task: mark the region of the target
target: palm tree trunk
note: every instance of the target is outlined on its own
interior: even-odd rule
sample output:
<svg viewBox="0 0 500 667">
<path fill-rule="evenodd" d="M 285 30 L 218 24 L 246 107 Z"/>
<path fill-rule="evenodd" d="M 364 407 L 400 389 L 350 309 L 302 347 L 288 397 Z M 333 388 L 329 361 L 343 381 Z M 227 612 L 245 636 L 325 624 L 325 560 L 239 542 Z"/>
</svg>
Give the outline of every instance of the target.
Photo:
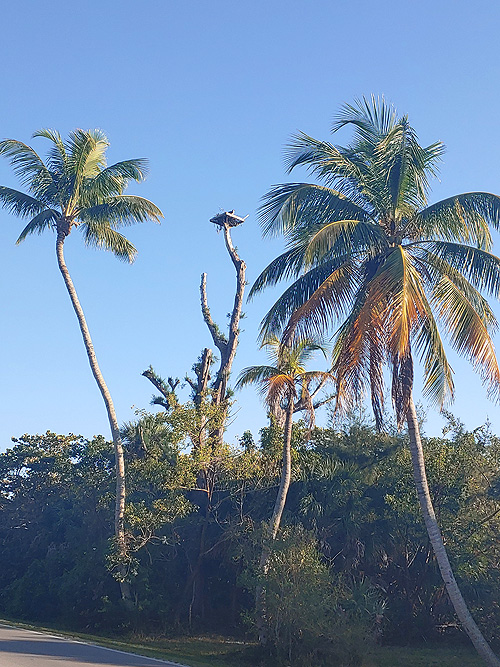
<svg viewBox="0 0 500 667">
<path fill-rule="evenodd" d="M 454 609 L 465 631 L 471 640 L 478 653 L 490 667 L 500 667 L 500 661 L 495 655 L 476 624 L 469 611 L 457 584 L 447 554 L 440 529 L 436 519 L 427 481 L 423 451 L 417 416 L 413 399 L 411 395 L 407 415 L 407 420 L 414 478 L 417 490 L 417 494 L 427 530 L 445 586 Z"/>
<path fill-rule="evenodd" d="M 283 464 L 280 484 L 271 519 L 269 523 L 269 534 L 264 536 L 262 550 L 259 565 L 260 573 L 263 579 L 256 588 L 256 605 L 258 638 L 261 645 L 267 645 L 266 593 L 265 580 L 267 574 L 272 542 L 276 538 L 280 525 L 282 514 L 285 506 L 287 495 L 291 480 L 291 446 L 294 404 L 293 396 L 290 399 L 286 414 L 283 447 Z"/>
<path fill-rule="evenodd" d="M 100 391 L 106 407 L 113 440 L 116 472 L 116 492 L 114 522 L 115 537 L 120 559 L 123 563 L 127 558 L 127 549 L 124 526 L 125 498 L 126 493 L 125 482 L 125 469 L 123 449 L 119 428 L 112 399 L 99 367 L 87 323 L 73 283 L 65 262 L 63 248 L 65 239 L 68 232 L 62 229 L 57 232 L 56 249 L 57 261 L 78 320 L 89 362 L 92 372 Z M 121 566 L 120 577 L 120 586 L 122 598 L 129 607 L 132 603 L 132 597 L 129 584 L 125 579 L 125 565 Z"/>
</svg>

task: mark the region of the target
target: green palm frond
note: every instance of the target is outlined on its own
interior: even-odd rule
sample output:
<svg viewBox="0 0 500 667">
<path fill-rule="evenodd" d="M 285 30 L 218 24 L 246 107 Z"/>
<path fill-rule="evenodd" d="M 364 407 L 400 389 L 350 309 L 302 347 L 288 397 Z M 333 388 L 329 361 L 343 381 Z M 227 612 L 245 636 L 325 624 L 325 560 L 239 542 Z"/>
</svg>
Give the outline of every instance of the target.
<svg viewBox="0 0 500 667">
<path fill-rule="evenodd" d="M 265 394 L 267 391 L 265 384 L 267 382 L 273 377 L 279 374 L 279 369 L 273 366 L 260 365 L 262 366 L 254 366 L 245 368 L 241 371 L 235 384 L 235 388 L 239 389 L 250 384 L 257 384 L 261 385 L 261 391 Z"/>
<path fill-rule="evenodd" d="M 36 196 L 39 188 L 52 182 L 52 177 L 46 165 L 37 153 L 29 146 L 19 141 L 10 139 L 0 140 L 0 155 L 5 155 L 9 160 L 13 168 L 15 173 L 22 183 L 27 186 Z"/>
<path fill-rule="evenodd" d="M 423 393 L 431 402 L 441 408 L 448 401 L 453 401 L 454 395 L 453 370 L 448 361 L 438 327 L 433 314 L 431 305 L 428 301 L 426 295 L 422 292 L 422 299 L 424 303 L 426 312 L 415 338 L 415 345 L 424 366 L 424 382 Z"/>
<path fill-rule="evenodd" d="M 248 301 L 254 298 L 255 294 L 270 286 L 277 284 L 280 281 L 298 277 L 302 271 L 304 263 L 304 257 L 307 250 L 307 240 L 301 245 L 296 245 L 292 248 L 279 256 L 266 267 L 255 281 L 249 292 Z"/>
<path fill-rule="evenodd" d="M 53 145 L 49 151 L 47 163 L 49 169 L 52 175 L 56 174 L 61 175 L 68 172 L 67 158 L 66 149 L 60 133 L 55 130 L 46 128 L 34 132 L 32 136 L 45 138 L 52 142 Z"/>
<path fill-rule="evenodd" d="M 429 175 L 435 176 L 437 172 L 436 164 L 444 152 L 444 146 L 440 141 L 426 148 L 420 146 L 417 135 L 409 123 L 407 117 L 403 117 L 381 140 L 374 150 L 374 168 L 386 179 L 383 190 L 388 192 L 391 204 L 394 210 L 406 214 L 413 209 L 425 206 L 429 182 Z"/>
<path fill-rule="evenodd" d="M 387 239 L 380 227 L 370 222 L 354 220 L 335 220 L 312 230 L 307 237 L 307 250 L 304 256 L 304 262 L 305 268 L 317 265 L 323 260 L 332 256 L 345 255 L 351 254 L 354 247 L 358 254 L 365 251 L 375 254 L 377 252 L 387 248 Z"/>
<path fill-rule="evenodd" d="M 413 224 L 420 230 L 420 234 L 425 238 L 433 238 L 477 245 L 482 249 L 489 250 L 492 242 L 489 225 L 498 230 L 500 226 L 500 196 L 484 192 L 469 192 L 451 197 L 431 205 L 418 213 Z"/>
<path fill-rule="evenodd" d="M 352 125 L 355 129 L 355 139 L 358 142 L 367 142 L 373 145 L 377 144 L 394 126 L 396 122 L 396 109 L 390 104 L 386 103 L 385 98 L 372 95 L 368 101 L 365 97 L 354 100 L 353 104 L 344 104 L 334 118 L 332 129 L 333 134 L 347 125 Z"/>
<path fill-rule="evenodd" d="M 490 331 L 496 329 L 498 324 L 491 308 L 484 296 L 471 284 L 463 274 L 448 263 L 433 253 L 419 246 L 417 252 L 417 257 L 414 258 L 416 264 L 421 263 L 421 268 L 419 272 L 429 284 L 431 290 L 445 276 L 454 283 L 471 304 L 481 318 L 487 325 Z"/>
<path fill-rule="evenodd" d="M 348 288 L 345 284 L 345 279 L 342 284 L 336 284 L 336 278 L 340 281 L 347 276 L 348 272 L 355 272 L 355 268 L 350 259 L 340 258 L 336 261 L 326 263 L 309 271 L 298 279 L 287 289 L 270 310 L 262 321 L 260 337 L 265 338 L 271 333 L 281 332 L 294 312 L 303 306 L 332 275 L 332 280 L 326 285 L 332 292 L 336 291 L 339 295 Z M 337 311 L 337 317 L 341 317 L 347 302 L 331 303 L 330 312 Z M 355 283 L 350 289 L 355 290 Z"/>
<path fill-rule="evenodd" d="M 80 188 L 80 198 L 79 205 L 82 207 L 91 206 L 99 202 L 103 203 L 107 198 L 122 195 L 130 180 L 138 182 L 144 179 L 147 173 L 147 160 L 143 159 L 134 159 L 132 160 L 123 161 L 107 167 L 101 171 L 94 177 L 84 179 Z"/>
<path fill-rule="evenodd" d="M 493 393 L 498 394 L 500 383 L 500 371 L 496 358 L 494 347 L 486 323 L 479 315 L 470 302 L 451 280 L 444 276 L 435 287 L 432 300 L 435 305 L 447 331 L 452 345 L 457 352 L 468 357 L 474 367 L 478 369 L 484 381 L 488 383 L 490 389 Z"/>
<path fill-rule="evenodd" d="M 65 143 L 68 165 L 72 172 L 80 179 L 96 176 L 106 165 L 106 159 L 105 154 L 108 147 L 109 143 L 104 133 L 99 129 L 85 131 L 81 129 L 77 129 L 70 133 Z"/>
<path fill-rule="evenodd" d="M 450 265 L 456 271 L 462 273 L 475 288 L 490 294 L 498 299 L 500 295 L 500 259 L 493 254 L 479 248 L 443 241 L 426 241 L 416 245 L 431 253 Z"/>
<path fill-rule="evenodd" d="M 264 235 L 275 235 L 282 234 L 286 236 L 298 227 L 300 228 L 327 223 L 339 219 L 354 219 L 362 221 L 371 220 L 370 212 L 352 201 L 339 191 L 328 187 L 303 183 L 292 183 L 273 186 L 269 192 L 263 197 L 263 202 L 259 210 L 259 215 Z"/>
<path fill-rule="evenodd" d="M 58 215 L 57 211 L 50 209 L 45 209 L 33 218 L 25 227 L 17 239 L 16 244 L 20 244 L 29 234 L 40 234 L 48 228 L 54 228 Z"/>
<path fill-rule="evenodd" d="M 111 251 L 118 259 L 132 263 L 136 257 L 137 251 L 133 244 L 117 231 L 106 224 L 96 221 L 90 221 L 82 228 L 85 244 L 90 247 Z"/>
<path fill-rule="evenodd" d="M 342 194 L 361 206 L 366 205 L 366 200 L 358 184 L 364 184 L 363 193 L 369 190 L 366 178 L 368 171 L 366 164 L 362 161 L 356 159 L 349 151 L 345 151 L 328 142 L 316 140 L 304 133 L 299 133 L 293 137 L 285 150 L 285 161 L 288 173 L 298 166 L 306 166 L 312 174 L 316 176 L 330 187 L 334 187 Z"/>
<path fill-rule="evenodd" d="M 44 210 L 45 204 L 41 201 L 22 192 L 4 186 L 0 186 L 0 205 L 12 213 L 20 217 L 31 217 L 39 213 Z"/>
<path fill-rule="evenodd" d="M 308 338 L 312 335 L 321 336 L 327 331 L 332 322 L 339 319 L 347 310 L 351 302 L 356 283 L 354 276 L 357 271 L 350 262 L 346 262 L 330 274 L 302 305 L 295 307 L 289 317 L 283 332 L 283 340 L 287 341 L 296 336 L 300 339 Z"/>
<path fill-rule="evenodd" d="M 103 203 L 85 208 L 78 211 L 78 218 L 83 222 L 88 223 L 92 221 L 107 222 L 114 227 L 131 225 L 137 223 L 141 223 L 152 219 L 158 223 L 163 215 L 160 209 L 150 201 L 141 197 L 129 195 L 122 195 L 109 198 Z"/>
</svg>

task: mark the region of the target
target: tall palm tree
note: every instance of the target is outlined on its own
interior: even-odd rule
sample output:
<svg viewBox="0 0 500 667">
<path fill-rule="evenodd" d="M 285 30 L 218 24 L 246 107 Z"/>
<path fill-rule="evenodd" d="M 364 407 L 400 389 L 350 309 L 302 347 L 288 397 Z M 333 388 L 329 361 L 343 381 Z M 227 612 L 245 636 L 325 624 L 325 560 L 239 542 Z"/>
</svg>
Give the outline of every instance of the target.
<svg viewBox="0 0 500 667">
<path fill-rule="evenodd" d="M 310 387 L 315 380 L 320 388 L 333 377 L 329 373 L 320 371 L 306 371 L 305 364 L 317 350 L 325 351 L 319 343 L 307 338 L 291 345 L 285 345 L 275 336 L 270 336 L 264 341 L 262 347 L 267 347 L 272 365 L 249 366 L 241 371 L 236 384 L 236 389 L 251 384 L 257 384 L 272 415 L 282 410 L 285 414 L 283 433 L 282 468 L 279 488 L 267 532 L 264 537 L 259 565 L 260 571 L 264 578 L 267 574 L 272 542 L 276 538 L 280 525 L 291 480 L 291 449 L 293 418 L 294 412 L 299 409 L 305 411 L 310 427 L 314 422 L 314 407 L 312 396 L 316 391 L 311 392 Z M 256 592 L 256 604 L 259 639 L 262 644 L 266 644 L 265 599 L 265 586 L 259 585 Z"/>
<path fill-rule="evenodd" d="M 491 253 L 490 225 L 500 227 L 500 197 L 482 191 L 462 194 L 428 205 L 429 177 L 435 175 L 444 147 L 441 141 L 422 148 L 406 116 L 398 117 L 393 107 L 374 97 L 344 106 L 333 124 L 333 133 L 349 125 L 355 137 L 345 148 L 299 133 L 287 148 L 288 171 L 302 165 L 320 180 L 320 184 L 294 183 L 274 186 L 264 198 L 261 214 L 264 234 L 284 234 L 288 248 L 260 274 L 249 296 L 283 279 L 296 279 L 270 310 L 262 323 L 262 336 L 280 333 L 286 341 L 336 328 L 332 369 L 337 381 L 337 399 L 339 408 L 359 399 L 365 389 L 370 393 L 377 425 L 382 426 L 385 366 L 392 373 L 392 398 L 399 426 L 407 422 L 415 483 L 424 520 L 446 588 L 461 624 L 488 665 L 500 665 L 472 618 L 455 581 L 434 512 L 425 472 L 424 458 L 412 394 L 415 350 L 423 365 L 425 395 L 438 406 L 454 397 L 453 375 L 438 328 L 441 324 L 453 348 L 470 359 L 495 398 L 499 394 L 500 374 L 491 337 L 498 324 L 483 294 L 500 297 L 500 260 Z"/>
<path fill-rule="evenodd" d="M 106 152 L 109 145 L 107 138 L 100 130 L 74 130 L 64 142 L 58 132 L 46 129 L 34 133 L 33 137 L 42 137 L 52 142 L 45 161 L 29 146 L 17 140 L 7 139 L 0 141 L 0 153 L 8 158 L 29 194 L 0 185 L 0 205 L 18 216 L 29 220 L 16 242 L 21 243 L 29 234 L 39 234 L 48 229 L 55 232 L 57 262 L 77 317 L 91 369 L 105 403 L 113 440 L 116 466 L 115 538 L 121 563 L 120 572 L 122 598 L 130 600 L 129 586 L 125 580 L 127 549 L 124 527 L 125 495 L 125 472 L 122 442 L 112 398 L 99 367 L 87 323 L 64 258 L 64 242 L 74 229 L 81 230 L 86 245 L 112 251 L 119 259 L 132 262 L 137 250 L 117 229 L 123 226 L 148 220 L 158 221 L 162 214 L 159 208 L 144 198 L 123 194 L 129 181 L 141 181 L 146 174 L 147 161 L 143 159 L 125 160 L 107 167 Z"/>
</svg>

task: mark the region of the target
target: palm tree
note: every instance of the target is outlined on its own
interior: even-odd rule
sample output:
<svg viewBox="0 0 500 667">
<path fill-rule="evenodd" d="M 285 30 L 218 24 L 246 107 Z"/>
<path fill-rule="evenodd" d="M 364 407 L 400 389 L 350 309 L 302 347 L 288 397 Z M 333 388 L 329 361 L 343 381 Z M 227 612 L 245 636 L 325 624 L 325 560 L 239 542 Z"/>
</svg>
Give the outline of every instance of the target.
<svg viewBox="0 0 500 667">
<path fill-rule="evenodd" d="M 8 158 L 29 194 L 0 185 L 0 205 L 18 216 L 29 220 L 16 242 L 21 243 L 29 234 L 40 234 L 48 228 L 56 233 L 56 254 L 59 267 L 77 317 L 91 369 L 105 403 L 113 439 L 116 467 L 115 537 L 121 565 L 119 574 L 123 599 L 130 601 L 129 587 L 125 580 L 127 549 L 124 527 L 125 493 L 125 472 L 122 442 L 112 399 L 99 367 L 86 320 L 64 258 L 64 242 L 74 228 L 81 230 L 86 245 L 111 250 L 119 259 L 132 262 L 137 250 L 117 229 L 122 226 L 149 220 L 159 221 L 163 214 L 152 202 L 140 197 L 123 194 L 129 181 L 140 181 L 145 177 L 147 161 L 143 159 L 128 160 L 106 166 L 106 151 L 109 145 L 107 138 L 100 130 L 74 130 L 64 142 L 58 132 L 46 129 L 34 133 L 33 137 L 44 137 L 52 143 L 45 161 L 29 146 L 17 140 L 7 139 L 0 142 L 0 153 Z"/>
<path fill-rule="evenodd" d="M 264 578 L 267 574 L 272 542 L 276 538 L 280 525 L 291 480 L 291 450 L 293 415 L 295 411 L 304 410 L 311 428 L 314 423 L 314 406 L 312 398 L 327 381 L 332 379 L 330 373 L 319 371 L 306 371 L 305 365 L 314 352 L 325 349 L 318 343 L 311 339 L 305 339 L 291 345 L 283 345 L 276 336 L 270 336 L 263 343 L 262 347 L 268 348 L 270 359 L 273 364 L 249 367 L 242 370 L 236 384 L 236 389 L 251 384 L 257 384 L 269 408 L 270 413 L 274 415 L 283 411 L 285 415 L 283 431 L 282 469 L 280 483 L 271 518 L 263 542 L 259 566 L 260 571 Z M 259 585 L 256 591 L 256 603 L 259 639 L 262 645 L 266 643 L 265 600 L 265 586 Z M 311 392 L 310 385 L 317 380 L 317 387 Z"/>
<path fill-rule="evenodd" d="M 382 427 L 385 366 L 392 374 L 392 398 L 399 427 L 407 422 L 415 482 L 421 509 L 439 567 L 455 612 L 478 652 L 489 665 L 500 665 L 471 617 L 453 575 L 433 508 L 425 472 L 424 458 L 412 393 L 415 350 L 423 365 L 425 395 L 438 406 L 454 397 L 453 375 L 438 328 L 441 324 L 453 348 L 470 359 L 495 398 L 499 394 L 500 374 L 491 337 L 498 324 L 483 294 L 500 297 L 500 260 L 491 253 L 490 225 L 500 227 L 500 197 L 482 191 L 462 194 L 428 205 L 429 177 L 434 175 L 445 147 L 440 141 L 423 148 L 406 116 L 398 117 L 393 107 L 374 97 L 344 106 L 333 124 L 333 132 L 350 125 L 355 138 L 346 148 L 299 133 L 289 145 L 287 157 L 289 171 L 303 164 L 322 184 L 294 183 L 274 186 L 264 198 L 261 214 L 264 234 L 284 234 L 288 248 L 260 274 L 249 296 L 283 279 L 296 279 L 269 311 L 262 324 L 262 335 L 282 333 L 284 342 L 336 327 L 332 371 L 336 375 L 338 408 L 357 402 L 366 388 L 370 393 L 377 426 Z"/>
</svg>

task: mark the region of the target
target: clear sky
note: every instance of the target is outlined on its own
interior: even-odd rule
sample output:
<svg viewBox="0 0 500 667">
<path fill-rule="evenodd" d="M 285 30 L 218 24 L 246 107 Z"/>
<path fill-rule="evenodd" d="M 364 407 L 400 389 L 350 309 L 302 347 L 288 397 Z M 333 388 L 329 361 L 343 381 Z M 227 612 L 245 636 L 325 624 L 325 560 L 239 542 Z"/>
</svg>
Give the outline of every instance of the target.
<svg viewBox="0 0 500 667">
<path fill-rule="evenodd" d="M 48 126 L 65 134 L 75 128 L 103 128 L 110 140 L 109 161 L 148 156 L 151 175 L 130 191 L 153 200 L 166 214 L 162 225 L 144 224 L 126 231 L 140 252 L 134 266 L 123 265 L 108 253 L 85 249 L 77 232 L 66 242 L 66 258 L 89 322 L 100 364 L 113 396 L 120 422 L 132 419 L 134 407 L 147 408 L 154 387 L 140 374 L 151 363 L 160 374 L 183 377 L 211 339 L 199 313 L 199 274 L 207 271 L 209 302 L 219 324 L 224 326 L 234 295 L 234 269 L 209 218 L 223 209 L 250 216 L 232 237 L 247 265 L 250 283 L 282 248 L 279 241 L 262 240 L 256 216 L 260 198 L 273 183 L 286 182 L 281 151 L 290 135 L 300 129 L 315 137 L 328 139 L 332 117 L 341 104 L 363 95 L 381 94 L 409 117 L 423 144 L 442 139 L 447 146 L 439 180 L 434 183 L 431 201 L 474 189 L 500 193 L 499 134 L 500 58 L 498 46 L 499 4 L 489 1 L 440 0 L 415 2 L 360 0 L 255 0 L 244 2 L 229 0 L 87 0 L 83 2 L 20 0 L 2 5 L 0 136 L 29 142 L 33 131 Z M 105 410 L 90 372 L 74 314 L 56 265 L 53 234 L 30 238 L 19 247 L 14 246 L 22 222 L 0 210 L 0 369 L 0 450 L 10 445 L 10 436 L 47 431 L 110 435 Z M 450 355 L 456 372 L 457 397 L 454 410 L 471 429 L 489 418 L 500 433 L 500 408 L 489 403 L 484 388 L 465 363 Z M 259 322 L 277 293 L 269 293 L 248 304 L 234 371 L 264 360 L 256 341 Z M 253 389 L 239 392 L 229 439 L 249 428 L 256 434 L 266 418 Z M 0 160 L 0 184 L 20 187 L 5 160 Z M 442 421 L 430 410 L 426 432 L 438 434 Z M 33 145 L 43 153 L 46 141 L 35 138 Z"/>
</svg>

